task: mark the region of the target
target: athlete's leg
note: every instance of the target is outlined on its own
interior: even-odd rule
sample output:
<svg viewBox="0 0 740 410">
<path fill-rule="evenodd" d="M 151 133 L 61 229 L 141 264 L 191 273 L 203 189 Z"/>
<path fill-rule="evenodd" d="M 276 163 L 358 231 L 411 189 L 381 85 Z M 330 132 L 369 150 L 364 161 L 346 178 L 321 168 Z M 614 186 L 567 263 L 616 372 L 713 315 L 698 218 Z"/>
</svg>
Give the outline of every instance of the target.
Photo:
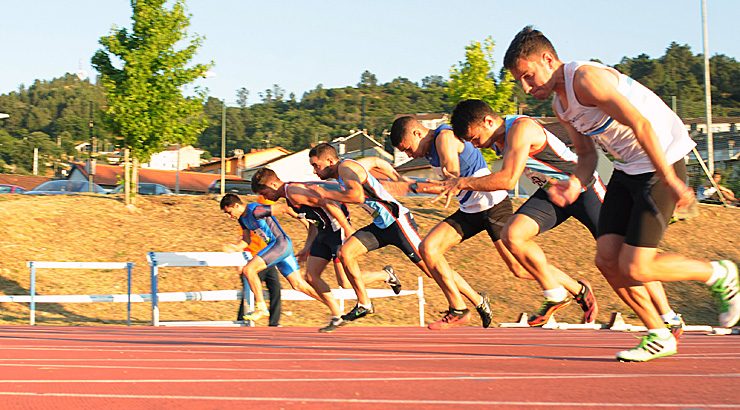
<svg viewBox="0 0 740 410">
<path fill-rule="evenodd" d="M 293 289 L 301 292 L 325 304 L 327 303 L 323 300 L 320 296 L 315 289 L 304 280 L 300 272 L 296 270 L 285 277 L 288 281 Z"/>
<path fill-rule="evenodd" d="M 662 282 L 652 281 L 654 282 L 645 282 L 644 285 L 650 295 L 652 301 L 658 312 L 662 316 L 673 311 L 669 304 L 668 299 L 663 286 Z"/>
<path fill-rule="evenodd" d="M 671 253 L 657 253 L 657 249 L 626 245 L 625 258 L 620 261 L 624 263 L 623 269 L 632 279 L 644 282 L 659 281 L 663 282 L 693 280 L 707 282 L 711 277 L 714 269 L 710 261 L 703 261 L 685 257 L 679 254 Z"/>
<path fill-rule="evenodd" d="M 620 268 L 622 258 L 626 258 L 624 249 L 629 246 L 624 244 L 624 237 L 614 234 L 607 234 L 599 237 L 597 243 L 596 265 L 618 295 L 638 316 L 648 329 L 657 329 L 663 327 L 663 323 L 649 293 L 642 283 L 631 278 L 623 273 Z"/>
<path fill-rule="evenodd" d="M 421 243 L 419 247 L 419 253 L 423 261 L 417 264 L 427 275 L 432 277 L 441 289 L 447 300 L 450 308 L 458 310 L 466 309 L 466 304 L 462 298 L 461 291 L 458 286 L 458 281 L 455 274 L 449 266 L 443 254 L 453 246 L 462 242 L 462 237 L 452 226 L 445 222 L 441 222 L 430 231 Z M 460 282 L 466 283 L 460 276 Z"/>
<path fill-rule="evenodd" d="M 511 252 L 515 258 L 534 279 L 538 281 L 543 290 L 555 289 L 562 286 L 572 294 L 579 294 L 582 285 L 556 267 L 549 264 L 543 250 L 532 240 L 540 233 L 540 228 L 536 221 L 524 214 L 515 214 L 505 225 L 501 235 L 503 243 Z M 507 255 L 501 254 L 506 259 Z"/>
<path fill-rule="evenodd" d="M 362 277 L 362 273 L 357 261 L 359 257 L 367 253 L 369 251 L 357 236 L 363 236 L 372 235 L 371 233 L 363 231 L 358 231 L 344 243 L 340 249 L 339 258 L 344 268 L 351 285 L 357 296 L 358 303 L 364 306 L 370 306 L 371 302 L 366 290 L 365 284 Z"/>
<path fill-rule="evenodd" d="M 332 316 L 338 316 L 342 313 L 336 300 L 333 296 L 329 285 L 320 277 L 324 269 L 329 262 L 328 260 L 314 256 L 309 256 L 306 263 L 306 279 L 309 285 L 315 290 L 319 297 L 319 300 L 326 305 L 330 309 Z"/>
<path fill-rule="evenodd" d="M 251 290 L 254 295 L 255 305 L 259 311 L 260 310 L 267 311 L 267 307 L 263 295 L 261 281 L 259 277 L 259 272 L 267 268 L 267 264 L 260 256 L 256 255 L 242 268 L 241 273 L 246 279 Z"/>
</svg>

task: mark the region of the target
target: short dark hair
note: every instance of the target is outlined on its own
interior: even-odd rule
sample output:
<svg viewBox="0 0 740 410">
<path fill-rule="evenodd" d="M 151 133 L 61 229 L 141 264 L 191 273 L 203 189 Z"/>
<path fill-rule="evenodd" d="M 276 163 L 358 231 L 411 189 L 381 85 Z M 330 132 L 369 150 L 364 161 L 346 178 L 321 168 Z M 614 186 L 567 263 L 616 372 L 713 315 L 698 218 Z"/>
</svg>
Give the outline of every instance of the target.
<svg viewBox="0 0 740 410">
<path fill-rule="evenodd" d="M 450 121 L 455 135 L 461 139 L 466 139 L 470 126 L 477 124 L 483 121 L 486 116 L 498 116 L 486 102 L 476 99 L 469 99 L 461 101 L 454 107 Z"/>
<path fill-rule="evenodd" d="M 243 204 L 242 200 L 240 199 L 238 195 L 231 193 L 226 193 L 220 202 L 220 209 L 224 209 L 228 207 L 231 207 L 237 204 Z"/>
<path fill-rule="evenodd" d="M 309 157 L 313 157 L 322 158 L 328 155 L 331 158 L 338 158 L 337 152 L 335 148 L 331 144 L 327 143 L 320 143 L 312 148 L 309 152 Z"/>
<path fill-rule="evenodd" d="M 414 117 L 410 116 L 403 116 L 398 118 L 393 122 L 390 133 L 390 138 L 392 146 L 396 147 L 402 142 L 403 138 L 409 131 L 411 127 L 416 121 Z"/>
<path fill-rule="evenodd" d="M 251 179 L 251 188 L 254 193 L 258 193 L 263 189 L 267 188 L 266 184 L 271 181 L 275 179 L 279 179 L 276 173 L 271 169 L 263 167 L 254 174 Z"/>
<path fill-rule="evenodd" d="M 543 33 L 529 25 L 523 28 L 514 38 L 506 51 L 503 64 L 506 69 L 511 70 L 515 67 L 516 63 L 519 58 L 525 58 L 536 52 L 547 51 L 551 52 L 556 58 L 559 58 L 555 49 L 551 42 L 545 37 Z"/>
</svg>

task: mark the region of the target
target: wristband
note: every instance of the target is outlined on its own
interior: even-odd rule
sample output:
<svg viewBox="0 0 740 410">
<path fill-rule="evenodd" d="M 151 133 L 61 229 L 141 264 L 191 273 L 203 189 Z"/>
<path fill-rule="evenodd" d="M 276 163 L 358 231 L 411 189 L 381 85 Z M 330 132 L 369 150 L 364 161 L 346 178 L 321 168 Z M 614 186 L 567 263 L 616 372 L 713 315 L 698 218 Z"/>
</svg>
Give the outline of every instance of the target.
<svg viewBox="0 0 740 410">
<path fill-rule="evenodd" d="M 418 193 L 418 183 L 416 182 L 414 182 L 408 185 L 408 186 L 410 190 L 414 193 Z"/>
</svg>

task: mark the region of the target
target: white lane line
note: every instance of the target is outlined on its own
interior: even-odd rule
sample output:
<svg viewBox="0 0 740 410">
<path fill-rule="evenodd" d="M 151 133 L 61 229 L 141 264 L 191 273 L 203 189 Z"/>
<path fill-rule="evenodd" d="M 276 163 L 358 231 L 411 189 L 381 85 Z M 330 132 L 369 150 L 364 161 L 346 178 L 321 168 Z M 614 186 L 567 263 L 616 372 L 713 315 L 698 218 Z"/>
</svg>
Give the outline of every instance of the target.
<svg viewBox="0 0 740 410">
<path fill-rule="evenodd" d="M 0 384 L 44 384 L 65 383 L 69 384 L 84 383 L 104 384 L 113 383 L 175 383 L 264 383 L 287 382 L 293 383 L 300 382 L 348 382 L 352 383 L 359 382 L 378 382 L 397 381 L 401 382 L 416 381 L 487 381 L 544 379 L 553 380 L 553 374 L 548 375 L 528 376 L 459 376 L 437 377 L 363 377 L 341 378 L 268 378 L 204 379 L 50 379 L 44 380 L 28 379 L 0 380 Z M 562 376 L 558 375 L 557 379 L 614 379 L 660 377 L 671 378 L 740 378 L 740 373 L 716 374 L 638 374 L 585 374 Z"/>
<path fill-rule="evenodd" d="M 64 393 L 45 393 L 0 391 L 1 396 L 28 396 L 45 398 L 50 397 L 96 398 L 117 399 L 185 400 L 230 401 L 246 402 L 253 401 L 291 403 L 330 403 L 353 404 L 414 405 L 483 406 L 509 406 L 532 407 L 554 406 L 570 408 L 581 407 L 604 408 L 612 407 L 621 408 L 633 408 L 637 407 L 660 408 L 740 408 L 737 404 L 703 403 L 624 403 L 590 402 L 506 401 L 474 401 L 468 400 L 464 401 L 446 400 L 409 400 L 338 398 L 288 397 L 255 397 L 160 395 L 104 394 Z"/>
</svg>

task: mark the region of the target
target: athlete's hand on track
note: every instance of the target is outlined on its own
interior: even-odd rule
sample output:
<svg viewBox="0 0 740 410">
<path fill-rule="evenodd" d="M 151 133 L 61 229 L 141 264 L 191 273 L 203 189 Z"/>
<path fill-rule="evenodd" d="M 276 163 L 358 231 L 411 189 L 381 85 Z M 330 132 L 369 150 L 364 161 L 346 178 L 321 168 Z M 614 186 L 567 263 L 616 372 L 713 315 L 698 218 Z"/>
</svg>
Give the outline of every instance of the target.
<svg viewBox="0 0 740 410">
<path fill-rule="evenodd" d="M 572 175 L 568 180 L 558 180 L 553 178 L 548 181 L 549 187 L 545 188 L 551 201 L 557 206 L 562 207 L 568 206 L 577 200 L 581 193 L 582 186 L 579 179 Z"/>
</svg>

